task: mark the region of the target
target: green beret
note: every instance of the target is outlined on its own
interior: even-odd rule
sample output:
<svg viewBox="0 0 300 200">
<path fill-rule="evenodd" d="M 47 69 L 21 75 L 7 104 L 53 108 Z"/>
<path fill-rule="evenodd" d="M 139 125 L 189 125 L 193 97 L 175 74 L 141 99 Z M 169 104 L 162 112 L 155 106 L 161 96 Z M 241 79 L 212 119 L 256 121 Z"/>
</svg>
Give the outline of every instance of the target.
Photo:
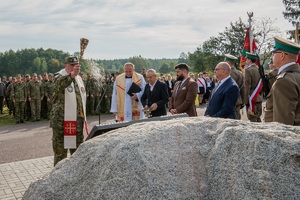
<svg viewBox="0 0 300 200">
<path fill-rule="evenodd" d="M 274 50 L 271 52 L 274 52 L 278 50 L 281 50 L 289 53 L 296 54 L 296 55 L 300 53 L 300 45 L 297 44 L 291 41 L 281 37 L 277 36 L 275 36 L 274 39 L 275 41 L 274 46 Z"/>
<path fill-rule="evenodd" d="M 76 56 L 70 55 L 72 56 L 67 56 L 65 59 L 65 64 L 75 64 L 79 63 L 78 58 Z"/>
<path fill-rule="evenodd" d="M 234 56 L 229 54 L 225 54 L 225 61 L 228 61 L 235 62 L 238 58 Z"/>
<path fill-rule="evenodd" d="M 246 58 L 257 60 L 257 55 L 252 53 L 246 52 Z"/>
</svg>

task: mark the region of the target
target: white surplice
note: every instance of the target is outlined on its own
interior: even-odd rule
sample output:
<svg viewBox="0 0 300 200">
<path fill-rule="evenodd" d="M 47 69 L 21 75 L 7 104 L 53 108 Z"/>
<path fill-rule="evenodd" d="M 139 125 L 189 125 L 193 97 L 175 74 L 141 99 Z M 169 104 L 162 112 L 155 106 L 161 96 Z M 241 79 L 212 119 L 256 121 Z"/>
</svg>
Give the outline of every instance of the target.
<svg viewBox="0 0 300 200">
<path fill-rule="evenodd" d="M 125 93 L 124 112 L 124 121 L 132 121 L 132 100 L 130 96 L 127 93 L 132 83 L 132 78 L 126 78 L 125 83 Z M 144 91 L 144 90 L 146 83 L 146 82 L 143 76 L 139 74 L 141 81 L 141 86 L 140 84 L 141 90 L 139 93 L 136 93 L 137 96 L 139 101 L 140 115 L 140 119 L 143 119 L 144 117 L 143 107 L 141 103 L 141 97 Z M 111 107 L 110 112 L 118 112 L 117 109 L 117 100 L 116 95 L 117 90 L 116 86 L 116 82 L 115 80 L 113 87 L 112 99 L 111 103 Z"/>
</svg>

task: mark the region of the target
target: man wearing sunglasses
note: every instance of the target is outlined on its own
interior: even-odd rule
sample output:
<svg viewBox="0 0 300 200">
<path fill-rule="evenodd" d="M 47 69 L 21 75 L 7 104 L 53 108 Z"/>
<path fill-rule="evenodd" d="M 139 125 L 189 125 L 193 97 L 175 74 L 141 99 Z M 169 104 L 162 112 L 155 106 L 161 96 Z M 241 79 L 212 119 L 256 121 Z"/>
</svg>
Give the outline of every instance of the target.
<svg viewBox="0 0 300 200">
<path fill-rule="evenodd" d="M 275 35 L 274 40 L 275 40 L 274 49 L 272 52 L 272 58 L 274 65 L 278 70 L 278 76 L 275 82 L 272 87 L 267 99 L 265 111 L 265 122 L 278 122 L 283 123 L 289 125 L 295 125 L 299 126 L 300 124 L 300 70 L 299 66 L 296 62 L 300 51 L 300 45 L 293 42 L 285 39 Z"/>
</svg>

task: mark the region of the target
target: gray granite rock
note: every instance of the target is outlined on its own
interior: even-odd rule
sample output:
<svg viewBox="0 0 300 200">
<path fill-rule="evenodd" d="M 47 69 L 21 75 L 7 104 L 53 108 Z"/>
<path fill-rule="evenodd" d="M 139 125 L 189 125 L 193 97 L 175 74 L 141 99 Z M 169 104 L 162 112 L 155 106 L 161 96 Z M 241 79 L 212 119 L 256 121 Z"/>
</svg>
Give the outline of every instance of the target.
<svg viewBox="0 0 300 200">
<path fill-rule="evenodd" d="M 203 117 L 183 118 L 166 121 L 141 123 L 113 131 L 84 142 L 71 158 L 62 161 L 47 175 L 31 184 L 25 193 L 23 199 L 31 199 L 35 200 L 44 199 L 132 199 L 203 199 L 207 200 L 224 199 L 247 199 L 300 199 L 300 128 L 273 123 L 263 124 Z"/>
</svg>

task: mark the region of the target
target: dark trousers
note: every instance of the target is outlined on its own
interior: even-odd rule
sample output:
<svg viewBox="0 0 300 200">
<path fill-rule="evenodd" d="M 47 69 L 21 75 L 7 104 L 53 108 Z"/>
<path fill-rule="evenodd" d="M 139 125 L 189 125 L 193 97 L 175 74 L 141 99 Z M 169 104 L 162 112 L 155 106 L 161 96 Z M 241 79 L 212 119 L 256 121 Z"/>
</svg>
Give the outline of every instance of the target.
<svg viewBox="0 0 300 200">
<path fill-rule="evenodd" d="M 4 96 L 0 96 L 0 114 L 3 114 L 3 106 Z"/>
</svg>

